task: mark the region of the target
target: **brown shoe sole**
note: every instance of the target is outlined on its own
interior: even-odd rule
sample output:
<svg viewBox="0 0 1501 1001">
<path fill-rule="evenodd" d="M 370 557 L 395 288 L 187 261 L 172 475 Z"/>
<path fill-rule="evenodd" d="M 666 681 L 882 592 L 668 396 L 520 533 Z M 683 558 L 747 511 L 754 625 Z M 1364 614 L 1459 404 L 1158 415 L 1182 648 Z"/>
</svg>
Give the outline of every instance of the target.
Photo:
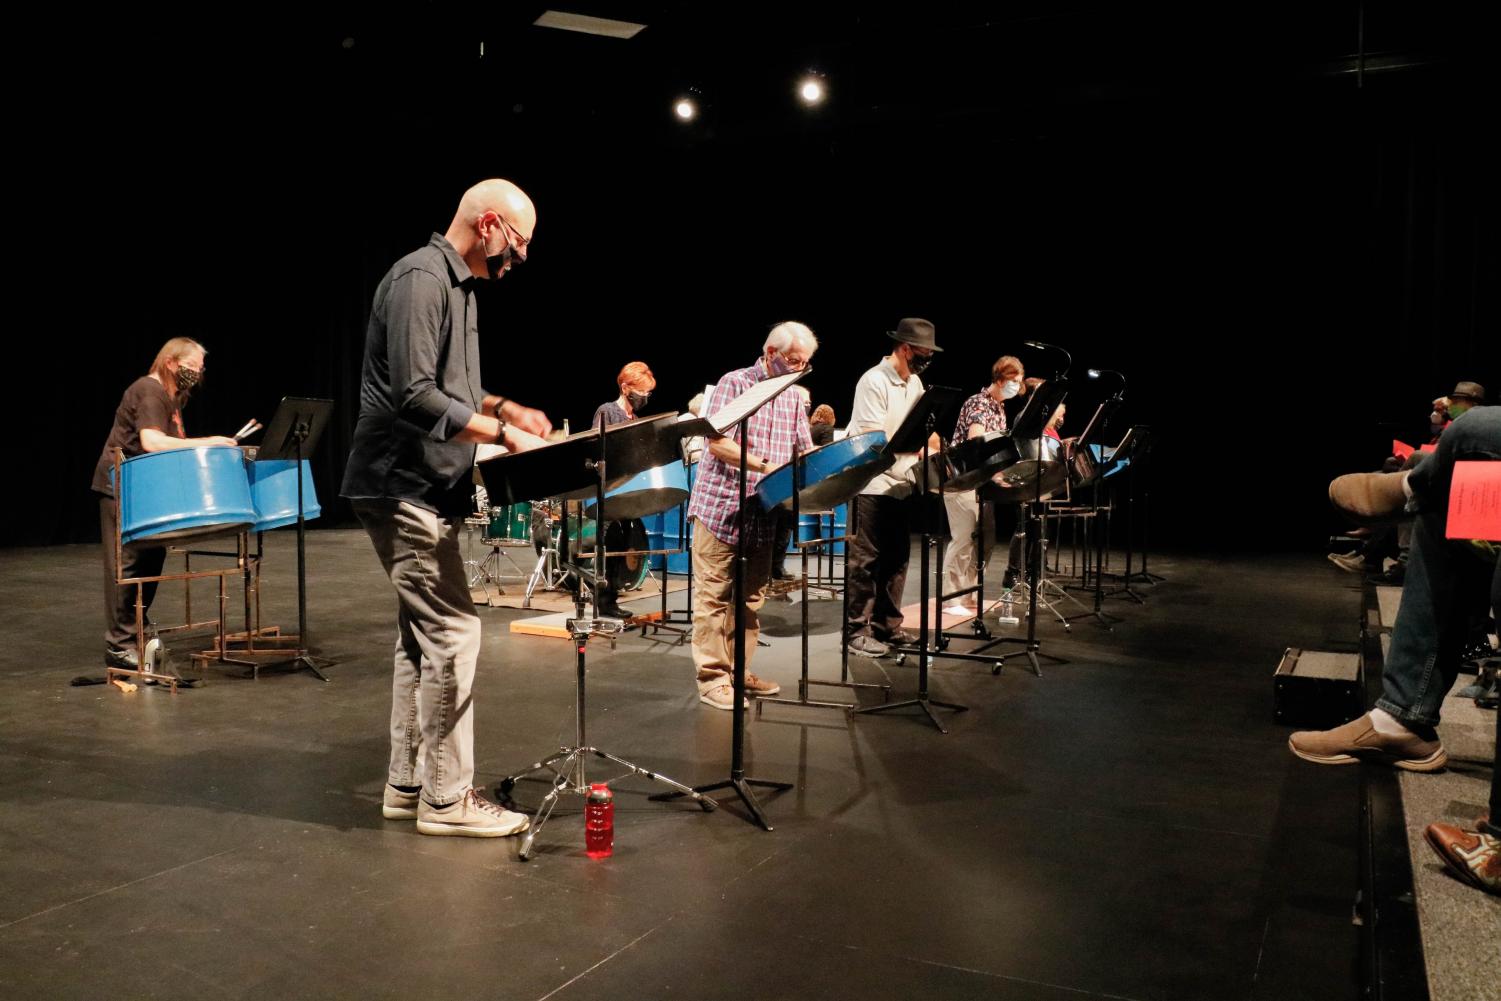
<svg viewBox="0 0 1501 1001">
<path fill-rule="evenodd" d="M 1289 748 L 1294 755 L 1304 760 L 1323 765 L 1347 765 L 1359 763 L 1364 760 L 1393 766 L 1404 770 L 1427 773 L 1442 770 L 1447 764 L 1447 752 L 1441 747 L 1429 756 L 1419 759 L 1399 758 L 1388 753 L 1373 750 L 1362 755 L 1342 754 L 1325 756 L 1312 754 L 1298 749 L 1289 738 Z"/>
</svg>

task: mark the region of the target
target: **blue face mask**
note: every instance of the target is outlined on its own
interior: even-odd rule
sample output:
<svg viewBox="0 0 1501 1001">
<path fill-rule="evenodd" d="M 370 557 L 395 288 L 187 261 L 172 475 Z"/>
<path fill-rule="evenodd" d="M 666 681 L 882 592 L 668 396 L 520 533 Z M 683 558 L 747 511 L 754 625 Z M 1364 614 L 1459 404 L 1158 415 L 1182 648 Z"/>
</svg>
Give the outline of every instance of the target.
<svg viewBox="0 0 1501 1001">
<path fill-rule="evenodd" d="M 774 377 L 789 374 L 797 370 L 790 366 L 779 352 L 778 354 L 773 355 L 767 366 L 770 375 Z"/>
<path fill-rule="evenodd" d="M 1014 380 L 1009 380 L 1002 384 L 1001 393 L 1002 400 L 1008 400 L 1014 398 L 1019 394 L 1021 387 L 1021 382 Z"/>
</svg>

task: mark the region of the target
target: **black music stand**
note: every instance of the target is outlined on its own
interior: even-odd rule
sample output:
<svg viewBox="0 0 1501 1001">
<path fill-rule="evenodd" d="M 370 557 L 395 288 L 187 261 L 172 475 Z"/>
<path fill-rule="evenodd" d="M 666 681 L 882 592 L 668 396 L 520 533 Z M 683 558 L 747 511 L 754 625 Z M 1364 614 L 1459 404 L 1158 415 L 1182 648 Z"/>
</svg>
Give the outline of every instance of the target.
<svg viewBox="0 0 1501 1001">
<path fill-rule="evenodd" d="M 941 734 L 948 732 L 932 711 L 933 705 L 958 712 L 967 711 L 968 706 L 931 699 L 928 686 L 930 662 L 933 652 L 930 640 L 930 551 L 936 533 L 934 503 L 941 500 L 930 493 L 930 440 L 938 427 L 949 427 L 956 421 L 963 394 L 957 388 L 934 386 L 927 389 L 888 441 L 887 451 L 898 454 L 918 452 L 920 466 L 918 506 L 921 531 L 919 641 L 916 647 L 898 647 L 901 652 L 915 652 L 919 655 L 918 690 L 916 698 L 854 710 L 858 714 L 871 714 L 914 706 L 919 707 Z M 940 474 L 941 478 L 946 438 L 940 435 Z"/>
<path fill-rule="evenodd" d="M 1120 596 L 1128 598 L 1139 604 L 1145 604 L 1145 598 L 1131 587 L 1133 577 L 1138 575 L 1132 573 L 1134 524 L 1133 514 L 1136 477 L 1137 458 L 1146 454 L 1150 447 L 1151 429 L 1146 426 L 1134 426 L 1128 430 L 1112 456 L 1112 462 L 1119 463 L 1124 458 L 1131 460 L 1129 468 L 1124 471 L 1128 478 L 1126 492 L 1126 556 L 1124 573 L 1120 575 L 1121 585 L 1105 593 L 1104 597 L 1108 598 Z"/>
<path fill-rule="evenodd" d="M 303 460 L 314 452 L 333 409 L 333 399 L 284 397 L 267 425 L 257 452 L 256 461 L 295 459 L 298 490 L 297 545 L 298 612 L 299 618 L 298 643 L 293 662 L 300 669 L 308 670 L 325 683 L 329 680 L 319 669 L 310 652 L 307 621 L 305 548 L 306 527 L 302 469 Z"/>
<path fill-rule="evenodd" d="M 534 821 L 519 844 L 518 857 L 524 861 L 531 857 L 534 842 L 563 793 L 585 796 L 589 789 L 584 761 L 591 755 L 627 769 L 623 776 L 640 776 L 668 785 L 679 795 L 690 795 L 706 813 L 718 805 L 684 784 L 594 746 L 587 742 L 586 711 L 587 642 L 593 634 L 614 637 L 623 631 L 624 621 L 599 616 L 599 582 L 604 576 L 605 540 L 601 520 L 595 536 L 592 573 L 568 561 L 566 500 L 587 494 L 591 482 L 598 512 L 605 513 L 605 492 L 646 469 L 661 465 L 664 441 L 676 448 L 673 428 L 689 425 L 664 421 L 671 413 L 607 427 L 602 414 L 597 429 L 534 450 L 495 457 L 477 464 L 489 495 L 513 502 L 556 496 L 565 497 L 563 532 L 560 542 L 560 566 L 572 571 L 575 616 L 566 622 L 574 644 L 576 673 L 575 741 L 520 772 L 504 778 L 497 786 L 497 798 L 510 803 L 516 781 L 536 771 L 552 771 L 551 788 L 534 813 Z M 581 589 L 586 577 L 591 579 L 592 609 L 586 611 Z M 613 470 L 608 463 L 611 447 L 627 454 Z M 580 535 L 582 543 L 582 511 L 580 507 Z"/>
<path fill-rule="evenodd" d="M 1162 576 L 1148 571 L 1150 515 L 1150 459 L 1155 441 L 1150 426 L 1137 426 L 1139 438 L 1135 445 L 1129 475 L 1131 479 L 1130 497 L 1134 498 L 1136 494 L 1136 483 L 1139 476 L 1143 482 L 1141 493 L 1142 522 L 1141 533 L 1141 569 L 1133 574 L 1128 572 L 1127 581 L 1137 577 L 1145 584 L 1153 584 L 1167 580 Z M 1132 516 L 1132 506 L 1128 504 L 1128 522 Z"/>
<path fill-rule="evenodd" d="M 1056 663 L 1063 660 L 1041 653 L 1041 645 L 1036 633 L 1038 596 L 1043 579 L 1042 526 L 1041 517 L 1045 428 L 1052 414 L 1067 396 L 1069 385 L 1066 379 L 1060 378 L 1044 382 L 1033 391 L 1033 398 L 1020 416 L 1012 433 L 1018 440 L 1035 439 L 1037 468 L 1034 496 L 1030 504 L 1025 531 L 1027 552 L 1026 573 L 1028 580 L 1028 628 L 1026 638 L 1002 637 L 999 643 L 1021 643 L 1035 676 L 1040 677 L 1040 657 L 1047 656 Z M 991 670 L 998 676 L 1005 659 Z"/>
<path fill-rule="evenodd" d="M 707 424 L 708 435 L 721 436 L 733 426 L 739 425 L 740 459 L 738 468 L 734 589 L 735 621 L 731 760 L 729 777 L 723 781 L 695 787 L 695 795 L 730 788 L 738 795 L 750 815 L 749 820 L 769 832 L 773 830 L 752 791 L 756 786 L 781 791 L 793 788 L 793 783 L 746 777 L 744 764 L 745 692 L 746 655 L 744 618 L 745 572 L 747 559 L 745 553 L 746 507 L 748 499 L 746 456 L 748 421 L 759 409 L 810 372 L 810 367 L 800 371 L 764 379 L 709 417 L 693 424 Z M 667 793 L 654 798 L 673 798 L 683 793 Z"/>
<path fill-rule="evenodd" d="M 1094 574 L 1092 610 L 1065 617 L 1069 620 L 1093 616 L 1109 630 L 1113 631 L 1112 621 L 1123 621 L 1103 611 L 1103 564 L 1107 539 L 1102 526 L 1099 498 L 1107 468 L 1114 460 L 1102 458 L 1099 463 L 1092 462 L 1092 454 L 1088 451 L 1095 438 L 1102 434 L 1111 417 L 1121 404 L 1121 397 L 1118 393 L 1101 402 L 1084 431 L 1075 441 L 1073 447 L 1075 457 L 1082 454 L 1087 463 L 1091 478 L 1076 485 L 1089 487 L 1091 494 L 1091 548 L 1093 552 Z M 1070 477 L 1077 466 L 1074 458 L 1070 457 Z"/>
<path fill-rule="evenodd" d="M 983 617 L 986 611 L 984 599 L 984 561 L 979 564 L 976 586 L 943 595 L 941 585 L 939 599 L 940 617 L 945 601 L 973 592 L 977 597 L 977 613 L 972 625 L 972 636 L 967 637 L 939 631 L 938 650 L 933 652 L 933 656 L 990 664 L 994 676 L 1004 667 L 1005 655 L 987 653 L 991 648 L 1009 642 L 1018 642 L 1016 638 L 996 637 L 983 625 Z M 1061 399 L 1061 395 L 1039 392 L 1030 394 L 1009 434 L 1017 441 L 1023 440 L 1034 426 L 1045 428 L 1048 417 Z M 949 639 L 977 638 L 984 641 L 961 652 L 948 650 Z M 982 554 L 984 549 L 984 502 L 982 498 L 980 505 L 980 515 L 977 521 L 979 537 L 977 543 Z M 941 566 L 933 572 L 937 578 L 942 572 Z M 945 548 L 940 544 L 940 555 Z"/>
</svg>

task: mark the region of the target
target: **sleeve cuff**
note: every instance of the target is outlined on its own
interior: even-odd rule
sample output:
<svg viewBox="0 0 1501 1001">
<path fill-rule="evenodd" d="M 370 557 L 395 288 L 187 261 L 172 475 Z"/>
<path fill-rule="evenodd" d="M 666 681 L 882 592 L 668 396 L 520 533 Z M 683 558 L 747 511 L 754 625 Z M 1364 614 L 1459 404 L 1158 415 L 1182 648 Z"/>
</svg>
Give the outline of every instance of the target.
<svg viewBox="0 0 1501 1001">
<path fill-rule="evenodd" d="M 456 400 L 450 400 L 444 414 L 435 424 L 430 434 L 433 439 L 440 441 L 449 441 L 466 428 L 470 420 L 477 412 L 468 405 Z"/>
</svg>

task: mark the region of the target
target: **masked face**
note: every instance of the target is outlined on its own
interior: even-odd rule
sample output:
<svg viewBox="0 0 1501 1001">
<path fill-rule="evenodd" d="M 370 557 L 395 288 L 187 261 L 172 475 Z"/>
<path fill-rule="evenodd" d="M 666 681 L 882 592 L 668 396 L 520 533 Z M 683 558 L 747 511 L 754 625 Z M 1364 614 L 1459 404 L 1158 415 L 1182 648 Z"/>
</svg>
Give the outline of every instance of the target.
<svg viewBox="0 0 1501 1001">
<path fill-rule="evenodd" d="M 932 353 L 923 354 L 918 352 L 917 349 L 909 347 L 908 368 L 913 375 L 920 375 L 931 363 L 933 359 Z"/>
<path fill-rule="evenodd" d="M 200 368 L 179 367 L 175 377 L 180 390 L 187 391 L 201 384 L 202 372 Z"/>
<path fill-rule="evenodd" d="M 1021 384 L 1019 380 L 1012 379 L 1004 382 L 1001 387 L 1001 399 L 1006 400 L 1014 398 L 1019 394 L 1021 388 Z"/>
<path fill-rule="evenodd" d="M 626 396 L 627 402 L 634 413 L 639 413 L 648 404 L 651 393 L 642 393 L 634 391 L 627 391 Z"/>
<path fill-rule="evenodd" d="M 519 233 L 514 237 L 520 244 L 513 242 L 513 228 L 497 214 L 497 223 L 484 238 L 487 268 L 491 279 L 497 280 L 514 265 L 525 261 L 529 239 L 521 238 Z"/>
<path fill-rule="evenodd" d="M 1455 398 L 1451 398 L 1448 404 L 1447 411 L 1447 416 L 1449 420 L 1454 420 L 1471 408 L 1471 404 L 1467 401 Z"/>
</svg>

